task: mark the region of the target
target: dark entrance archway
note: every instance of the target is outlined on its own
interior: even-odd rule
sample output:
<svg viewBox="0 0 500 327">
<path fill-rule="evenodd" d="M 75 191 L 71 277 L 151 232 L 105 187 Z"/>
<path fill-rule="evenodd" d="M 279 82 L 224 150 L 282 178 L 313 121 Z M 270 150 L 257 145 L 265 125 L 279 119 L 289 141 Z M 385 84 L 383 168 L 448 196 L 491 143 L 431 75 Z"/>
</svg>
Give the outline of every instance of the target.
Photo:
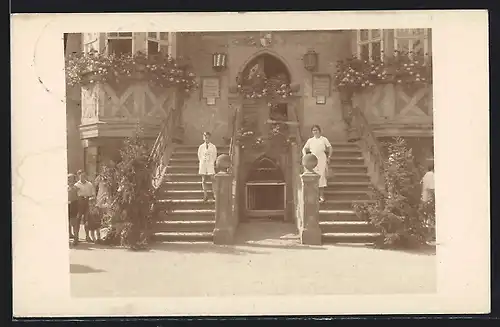
<svg viewBox="0 0 500 327">
<path fill-rule="evenodd" d="M 287 203 L 287 194 L 290 194 L 291 184 L 290 155 L 287 140 L 291 131 L 287 122 L 294 107 L 289 104 L 294 103 L 295 106 L 298 98 L 285 96 L 276 96 L 276 92 L 271 92 L 271 96 L 266 96 L 262 86 L 267 90 L 276 90 L 275 85 L 289 87 L 292 80 L 290 72 L 286 64 L 280 58 L 268 53 L 262 53 L 248 61 L 238 78 L 238 84 L 247 88 L 242 92 L 241 112 L 242 116 L 241 125 L 242 130 L 253 131 L 253 139 L 262 141 L 257 147 L 245 143 L 241 153 L 242 176 L 239 200 L 241 204 L 242 215 L 253 220 L 257 218 L 270 219 L 277 219 L 281 221 L 292 221 L 291 210 L 292 203 Z M 254 89 L 259 90 L 255 95 L 246 91 Z"/>
<path fill-rule="evenodd" d="M 284 220 L 286 202 L 286 187 L 285 176 L 277 163 L 272 159 L 266 156 L 262 156 L 253 163 L 247 176 L 245 194 L 245 200 L 246 216 L 250 218 L 266 218 Z"/>
</svg>

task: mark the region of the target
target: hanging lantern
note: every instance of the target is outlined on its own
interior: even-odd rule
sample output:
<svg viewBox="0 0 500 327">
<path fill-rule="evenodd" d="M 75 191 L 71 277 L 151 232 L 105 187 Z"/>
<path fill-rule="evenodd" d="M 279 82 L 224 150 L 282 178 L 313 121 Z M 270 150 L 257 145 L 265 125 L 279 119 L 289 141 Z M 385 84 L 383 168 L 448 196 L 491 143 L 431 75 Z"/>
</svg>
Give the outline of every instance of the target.
<svg viewBox="0 0 500 327">
<path fill-rule="evenodd" d="M 225 69 L 227 64 L 227 54 L 223 53 L 214 53 L 213 56 L 213 61 L 212 66 L 215 71 L 221 71 Z"/>
<path fill-rule="evenodd" d="M 310 50 L 304 55 L 303 59 L 304 63 L 304 68 L 308 70 L 308 71 L 312 71 L 316 70 L 318 63 L 318 55 L 314 50 Z"/>
</svg>

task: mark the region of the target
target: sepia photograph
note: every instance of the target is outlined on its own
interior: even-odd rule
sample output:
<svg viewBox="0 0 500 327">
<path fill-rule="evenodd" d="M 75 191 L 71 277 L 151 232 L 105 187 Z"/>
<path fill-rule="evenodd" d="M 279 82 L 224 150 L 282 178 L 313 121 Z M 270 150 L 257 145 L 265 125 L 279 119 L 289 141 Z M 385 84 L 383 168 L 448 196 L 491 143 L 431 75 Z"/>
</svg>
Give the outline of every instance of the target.
<svg viewBox="0 0 500 327">
<path fill-rule="evenodd" d="M 74 297 L 318 294 L 431 293 L 436 291 L 432 74 L 432 30 L 427 28 L 283 31 L 187 32 L 112 32 L 63 34 L 66 59 L 68 172 L 68 196 L 71 292 Z"/>
<path fill-rule="evenodd" d="M 19 316 L 42 316 L 287 315 L 483 313 L 489 311 L 489 289 L 488 42 L 487 12 L 394 11 L 390 12 L 103 14 L 18 15 L 12 26 L 13 152 L 13 240 L 14 312 Z M 466 75 L 474 83 L 462 83 Z"/>
</svg>

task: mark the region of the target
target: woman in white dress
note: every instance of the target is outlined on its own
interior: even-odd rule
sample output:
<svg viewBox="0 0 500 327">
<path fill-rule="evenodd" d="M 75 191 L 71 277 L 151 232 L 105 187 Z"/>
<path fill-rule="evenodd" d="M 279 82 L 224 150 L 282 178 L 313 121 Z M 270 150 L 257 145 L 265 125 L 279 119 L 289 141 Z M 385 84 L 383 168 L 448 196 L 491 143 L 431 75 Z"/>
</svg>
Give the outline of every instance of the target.
<svg viewBox="0 0 500 327">
<path fill-rule="evenodd" d="M 318 164 L 314 169 L 315 172 L 320 175 L 319 184 L 319 196 L 320 194 L 319 202 L 322 203 L 325 201 L 324 196 L 324 189 L 327 185 L 327 181 L 328 169 L 329 161 L 332 155 L 332 148 L 330 143 L 328 139 L 321 135 L 321 128 L 317 125 L 313 125 L 311 129 L 313 136 L 308 139 L 302 150 L 303 156 L 310 152 L 316 156 L 318 160 Z"/>
</svg>

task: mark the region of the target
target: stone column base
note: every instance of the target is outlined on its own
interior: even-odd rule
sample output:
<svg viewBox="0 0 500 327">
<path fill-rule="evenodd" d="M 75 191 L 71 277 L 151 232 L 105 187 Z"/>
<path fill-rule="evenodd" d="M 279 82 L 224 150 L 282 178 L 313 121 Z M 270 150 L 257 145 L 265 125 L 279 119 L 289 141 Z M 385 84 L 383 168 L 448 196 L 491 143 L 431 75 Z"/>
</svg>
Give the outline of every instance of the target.
<svg viewBox="0 0 500 327">
<path fill-rule="evenodd" d="M 300 236 L 301 244 L 308 245 L 322 245 L 322 236 L 321 229 L 319 228 L 306 228 L 308 229 L 304 229 L 300 230 Z"/>
<path fill-rule="evenodd" d="M 234 243 L 234 229 L 226 228 L 225 229 L 215 228 L 213 232 L 213 240 L 214 244 L 225 245 L 229 245 Z"/>
</svg>

